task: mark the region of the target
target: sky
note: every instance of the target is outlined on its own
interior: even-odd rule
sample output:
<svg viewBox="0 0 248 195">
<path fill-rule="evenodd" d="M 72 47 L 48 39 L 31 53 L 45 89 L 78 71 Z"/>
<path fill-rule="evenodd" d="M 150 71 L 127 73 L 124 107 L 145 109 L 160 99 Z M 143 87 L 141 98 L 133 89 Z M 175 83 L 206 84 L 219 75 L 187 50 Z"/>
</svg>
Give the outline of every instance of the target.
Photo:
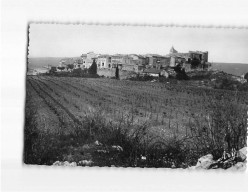
<svg viewBox="0 0 248 195">
<path fill-rule="evenodd" d="M 248 29 L 235 29 L 213 28 L 199 28 L 177 27 L 169 27 L 133 26 L 127 25 L 123 26 L 111 25 L 98 25 L 76 24 L 30 24 L 29 33 L 29 57 L 80 57 L 81 54 L 92 51 L 99 54 L 133 54 L 148 54 L 148 53 L 164 55 L 168 54 L 171 47 L 173 46 L 178 52 L 199 51 L 209 51 L 209 62 L 248 63 Z"/>
</svg>

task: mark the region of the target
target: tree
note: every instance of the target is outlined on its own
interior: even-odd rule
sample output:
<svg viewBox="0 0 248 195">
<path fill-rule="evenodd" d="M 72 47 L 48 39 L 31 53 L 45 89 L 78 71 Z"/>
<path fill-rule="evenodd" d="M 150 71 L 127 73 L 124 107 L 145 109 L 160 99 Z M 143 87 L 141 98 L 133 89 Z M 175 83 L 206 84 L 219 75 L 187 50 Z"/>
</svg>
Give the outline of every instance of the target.
<svg viewBox="0 0 248 195">
<path fill-rule="evenodd" d="M 89 74 L 97 74 L 97 65 L 95 59 L 94 59 L 92 64 L 88 70 Z"/>
<path fill-rule="evenodd" d="M 248 83 L 248 72 L 247 72 L 244 77 L 244 79 L 246 79 Z"/>
<path fill-rule="evenodd" d="M 51 67 L 51 69 L 49 71 L 50 74 L 54 74 L 57 70 L 57 68 L 55 67 Z"/>
<path fill-rule="evenodd" d="M 57 69 L 61 70 L 61 71 L 65 69 L 65 67 L 57 67 Z"/>
<path fill-rule="evenodd" d="M 187 74 L 186 73 L 184 68 L 182 68 L 181 64 L 176 65 L 178 66 L 172 67 L 176 73 L 176 78 L 179 80 L 188 80 L 189 78 Z"/>
<path fill-rule="evenodd" d="M 67 67 L 67 71 L 69 69 L 73 69 L 74 67 L 74 65 L 72 64 L 68 64 Z"/>
<path fill-rule="evenodd" d="M 119 79 L 119 69 L 117 64 L 115 75 L 116 79 Z"/>
</svg>

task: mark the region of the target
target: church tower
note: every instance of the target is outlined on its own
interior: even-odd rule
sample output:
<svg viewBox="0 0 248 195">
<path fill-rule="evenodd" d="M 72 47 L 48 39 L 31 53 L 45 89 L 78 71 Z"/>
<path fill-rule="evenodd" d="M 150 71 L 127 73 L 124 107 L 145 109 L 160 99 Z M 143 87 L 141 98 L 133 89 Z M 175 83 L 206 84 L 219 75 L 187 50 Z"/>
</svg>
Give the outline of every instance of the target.
<svg viewBox="0 0 248 195">
<path fill-rule="evenodd" d="M 173 45 L 170 50 L 170 54 L 177 53 L 178 53 L 178 51 L 174 49 Z"/>
</svg>

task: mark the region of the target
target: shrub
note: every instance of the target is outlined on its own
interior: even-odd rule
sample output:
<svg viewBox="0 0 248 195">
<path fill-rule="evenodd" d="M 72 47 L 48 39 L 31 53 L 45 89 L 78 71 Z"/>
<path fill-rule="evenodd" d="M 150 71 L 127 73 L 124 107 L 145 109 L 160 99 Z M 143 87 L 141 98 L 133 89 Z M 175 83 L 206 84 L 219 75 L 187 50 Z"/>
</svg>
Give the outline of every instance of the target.
<svg viewBox="0 0 248 195">
<path fill-rule="evenodd" d="M 129 78 L 129 80 L 136 81 L 151 81 L 155 79 L 159 79 L 156 77 L 151 76 L 147 74 L 146 74 L 142 76 L 138 74 L 134 77 Z"/>
<path fill-rule="evenodd" d="M 56 73 L 57 69 L 56 67 L 51 67 L 51 69 L 49 71 L 50 74 L 52 74 Z"/>
<path fill-rule="evenodd" d="M 71 76 L 79 77 L 83 77 L 84 75 L 85 73 L 86 75 L 86 71 L 81 69 L 82 68 L 78 68 L 76 69 L 72 69 L 74 70 L 70 73 L 67 73 L 73 75 Z"/>
<path fill-rule="evenodd" d="M 213 154 L 214 158 L 220 158 L 224 150 L 230 153 L 233 148 L 238 150 L 246 145 L 246 108 L 242 107 L 242 106 L 235 102 L 227 102 L 223 100 L 219 102 L 212 102 L 212 103 L 207 114 L 204 118 L 194 116 L 194 121 L 190 125 L 190 135 L 185 141 L 192 150 L 194 150 L 197 156 L 207 155 L 205 154 L 209 153 Z"/>
<path fill-rule="evenodd" d="M 152 136 L 149 130 L 149 123 L 146 122 L 140 125 L 134 125 L 129 118 L 122 118 L 117 121 L 109 121 L 104 117 L 104 113 L 99 110 L 90 110 L 86 112 L 82 122 L 83 126 L 82 129 L 79 129 L 78 136 L 85 136 L 85 133 L 88 134 L 91 141 L 97 140 L 101 142 L 105 147 L 113 145 L 117 145 L 124 149 L 116 158 L 116 166 L 120 165 L 125 166 L 155 167 L 182 167 L 186 159 L 187 154 L 185 146 L 175 137 L 171 139 L 164 140 L 159 137 Z M 145 160 L 141 158 L 145 158 Z"/>
<path fill-rule="evenodd" d="M 57 67 L 57 69 L 61 70 L 65 70 L 65 67 Z"/>
<path fill-rule="evenodd" d="M 247 91 L 248 93 L 248 82 L 238 85 L 238 90 L 241 91 Z"/>
<path fill-rule="evenodd" d="M 74 69 L 74 65 L 73 64 L 70 64 L 66 65 L 67 70 L 72 69 L 70 70 Z"/>
</svg>

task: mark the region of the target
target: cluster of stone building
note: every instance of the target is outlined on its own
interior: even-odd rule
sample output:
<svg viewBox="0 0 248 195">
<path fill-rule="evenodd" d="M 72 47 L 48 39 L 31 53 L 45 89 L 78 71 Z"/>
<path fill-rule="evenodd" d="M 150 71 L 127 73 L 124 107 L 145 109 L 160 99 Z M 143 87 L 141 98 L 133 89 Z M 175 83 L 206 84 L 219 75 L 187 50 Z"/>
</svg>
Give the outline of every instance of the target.
<svg viewBox="0 0 248 195">
<path fill-rule="evenodd" d="M 180 53 L 172 47 L 170 50 L 169 54 L 165 55 L 152 54 L 140 55 L 134 54 L 124 55 L 120 54 L 110 55 L 104 54 L 106 55 L 97 54 L 93 52 L 90 52 L 86 54 L 82 54 L 80 58 L 74 61 L 71 59 L 61 60 L 59 66 L 65 66 L 72 63 L 74 68 L 88 69 L 92 64 L 95 59 L 95 63 L 96 62 L 98 69 L 112 69 L 117 67 L 121 70 L 131 71 L 138 72 L 143 72 L 159 74 L 159 72 L 168 69 L 168 67 L 173 67 L 180 63 L 185 67 L 186 71 L 192 68 L 191 65 L 191 61 L 196 59 L 202 63 L 200 64 L 204 64 L 208 63 L 208 52 L 194 51 L 190 51 L 187 53 Z"/>
</svg>

